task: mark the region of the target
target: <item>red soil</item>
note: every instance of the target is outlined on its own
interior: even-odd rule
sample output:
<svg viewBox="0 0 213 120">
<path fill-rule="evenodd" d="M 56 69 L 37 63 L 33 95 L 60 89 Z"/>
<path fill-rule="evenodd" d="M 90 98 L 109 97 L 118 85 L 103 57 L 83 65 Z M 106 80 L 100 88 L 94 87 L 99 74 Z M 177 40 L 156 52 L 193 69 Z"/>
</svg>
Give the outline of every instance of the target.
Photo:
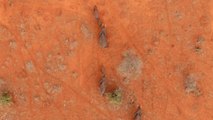
<svg viewBox="0 0 213 120">
<path fill-rule="evenodd" d="M 0 120 L 133 120 L 137 107 L 141 106 L 143 120 L 213 120 L 213 58 L 212 17 L 213 5 L 211 0 L 89 0 L 0 0 L 0 91 L 6 90 L 10 92 L 12 99 L 11 103 L 6 105 L 0 105 Z M 121 101 L 117 104 L 113 104 L 107 96 L 101 96 L 99 83 L 103 73 L 101 71 L 103 65 L 105 69 L 106 83 L 106 92 L 112 92 L 112 88 L 121 90 Z M 106 28 L 106 35 L 108 44 L 108 48 L 102 48 L 99 43 L 99 35 L 100 29 L 94 16 L 92 8 L 97 5 L 100 18 Z"/>
</svg>

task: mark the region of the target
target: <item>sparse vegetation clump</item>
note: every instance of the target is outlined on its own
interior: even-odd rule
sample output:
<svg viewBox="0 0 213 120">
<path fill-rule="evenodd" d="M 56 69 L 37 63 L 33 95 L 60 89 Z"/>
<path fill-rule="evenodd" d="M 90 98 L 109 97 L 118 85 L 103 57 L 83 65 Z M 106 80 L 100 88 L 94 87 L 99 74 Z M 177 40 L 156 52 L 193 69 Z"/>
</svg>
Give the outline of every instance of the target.
<svg viewBox="0 0 213 120">
<path fill-rule="evenodd" d="M 0 98 L 0 104 L 2 105 L 6 105 L 11 103 L 12 102 L 12 98 L 11 94 L 7 91 L 5 91 L 1 93 Z"/>
<path fill-rule="evenodd" d="M 202 45 L 205 40 L 206 39 L 202 36 L 198 36 L 197 41 L 196 39 L 195 47 L 194 48 L 196 53 L 198 53 L 202 52 Z"/>
<path fill-rule="evenodd" d="M 143 64 L 140 58 L 131 50 L 128 50 L 124 52 L 123 55 L 123 59 L 117 69 L 118 74 L 125 78 L 126 78 L 127 81 L 134 79 L 136 79 L 141 73 L 142 64 Z"/>
<path fill-rule="evenodd" d="M 107 93 L 107 96 L 110 102 L 111 103 L 117 105 L 121 104 L 122 100 L 122 91 L 119 89 L 117 89 L 109 93 Z"/>
<path fill-rule="evenodd" d="M 185 79 L 184 84 L 186 93 L 192 93 L 196 95 L 196 96 L 200 96 L 201 94 L 200 90 L 197 85 L 197 81 L 193 75 L 189 75 L 186 77 L 186 81 Z"/>
</svg>

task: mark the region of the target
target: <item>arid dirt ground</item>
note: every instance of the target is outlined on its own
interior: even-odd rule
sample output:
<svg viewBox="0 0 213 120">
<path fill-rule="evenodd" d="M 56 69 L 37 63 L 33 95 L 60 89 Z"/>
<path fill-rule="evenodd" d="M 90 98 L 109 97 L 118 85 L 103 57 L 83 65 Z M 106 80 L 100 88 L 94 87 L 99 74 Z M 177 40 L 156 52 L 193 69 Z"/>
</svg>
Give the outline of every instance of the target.
<svg viewBox="0 0 213 120">
<path fill-rule="evenodd" d="M 211 0 L 0 0 L 0 120 L 134 120 L 135 114 L 138 106 L 141 107 L 142 114 L 138 118 L 144 120 L 213 120 L 213 39 L 212 32 L 213 26 L 212 21 L 213 5 Z M 108 45 L 106 48 L 101 47 L 100 42 L 100 27 L 95 18 L 93 9 L 96 4 L 99 12 L 99 17 L 106 29 L 105 35 Z M 102 79 L 103 84 L 99 85 Z"/>
</svg>

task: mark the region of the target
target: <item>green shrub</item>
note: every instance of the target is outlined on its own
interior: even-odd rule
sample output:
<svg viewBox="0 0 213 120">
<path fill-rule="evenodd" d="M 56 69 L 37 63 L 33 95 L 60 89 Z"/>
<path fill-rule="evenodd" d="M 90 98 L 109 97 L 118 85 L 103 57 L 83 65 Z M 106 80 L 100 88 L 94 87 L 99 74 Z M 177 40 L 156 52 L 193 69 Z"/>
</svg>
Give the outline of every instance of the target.
<svg viewBox="0 0 213 120">
<path fill-rule="evenodd" d="M 107 96 L 110 102 L 110 103 L 118 105 L 121 104 L 122 100 L 122 91 L 119 89 L 117 89 L 112 92 L 111 93 L 107 93 Z"/>
<path fill-rule="evenodd" d="M 4 105 L 9 104 L 12 102 L 12 97 L 10 93 L 8 92 L 2 92 L 0 96 L 0 104 Z"/>
</svg>

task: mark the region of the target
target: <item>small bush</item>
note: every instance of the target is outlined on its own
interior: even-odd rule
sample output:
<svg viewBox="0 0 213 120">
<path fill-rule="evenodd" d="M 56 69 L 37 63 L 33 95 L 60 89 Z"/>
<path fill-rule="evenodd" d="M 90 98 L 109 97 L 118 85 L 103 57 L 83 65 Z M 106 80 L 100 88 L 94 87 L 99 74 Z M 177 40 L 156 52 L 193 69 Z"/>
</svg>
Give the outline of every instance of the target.
<svg viewBox="0 0 213 120">
<path fill-rule="evenodd" d="M 118 105 L 121 104 L 122 100 L 122 93 L 120 89 L 117 89 L 112 92 L 110 93 L 107 93 L 107 96 L 110 102 L 110 103 Z"/>
<path fill-rule="evenodd" d="M 0 96 L 0 104 L 4 105 L 9 104 L 12 102 L 12 97 L 9 92 L 2 92 Z"/>
</svg>

